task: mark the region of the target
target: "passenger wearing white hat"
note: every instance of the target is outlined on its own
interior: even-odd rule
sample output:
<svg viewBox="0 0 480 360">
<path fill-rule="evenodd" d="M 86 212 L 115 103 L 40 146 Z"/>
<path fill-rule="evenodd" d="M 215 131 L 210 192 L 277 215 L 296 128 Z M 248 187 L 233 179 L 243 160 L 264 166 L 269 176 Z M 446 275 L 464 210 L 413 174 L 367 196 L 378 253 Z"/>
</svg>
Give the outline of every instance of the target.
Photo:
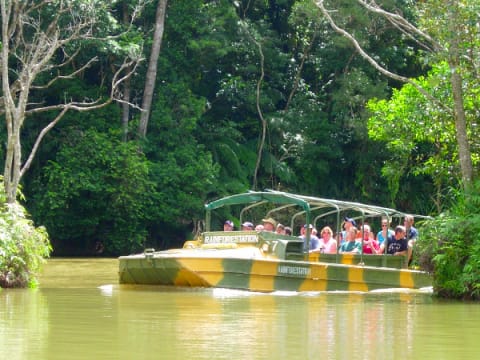
<svg viewBox="0 0 480 360">
<path fill-rule="evenodd" d="M 224 224 L 224 231 L 233 231 L 234 227 L 234 223 L 230 220 L 226 220 Z"/>
<path fill-rule="evenodd" d="M 242 223 L 242 230 L 245 231 L 249 231 L 254 230 L 254 224 L 251 222 L 247 222 L 249 221 Z"/>
</svg>

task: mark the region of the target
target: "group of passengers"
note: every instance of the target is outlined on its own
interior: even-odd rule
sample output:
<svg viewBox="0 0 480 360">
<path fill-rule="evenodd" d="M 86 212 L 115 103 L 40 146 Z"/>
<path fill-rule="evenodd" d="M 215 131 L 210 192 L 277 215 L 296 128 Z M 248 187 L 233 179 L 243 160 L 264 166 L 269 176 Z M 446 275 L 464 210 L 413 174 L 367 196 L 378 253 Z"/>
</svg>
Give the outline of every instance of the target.
<svg viewBox="0 0 480 360">
<path fill-rule="evenodd" d="M 247 221 L 241 224 L 242 231 L 267 231 L 274 232 L 278 234 L 287 235 L 292 235 L 292 229 L 289 227 L 277 222 L 272 218 L 262 219 L 262 224 L 255 225 L 251 222 Z M 227 220 L 224 224 L 224 231 L 234 231 L 234 224 L 231 220 Z"/>
<path fill-rule="evenodd" d="M 300 232 L 300 238 L 304 240 L 304 251 L 307 251 L 307 244 L 306 240 L 307 228 L 310 230 L 310 242 L 309 240 L 308 251 L 313 253 L 318 252 L 322 253 L 333 254 L 337 252 L 337 242 L 334 237 L 332 229 L 328 226 L 323 227 L 320 232 L 320 236 L 319 238 L 317 230 L 312 224 L 306 225 L 306 224 L 301 227 Z"/>
<path fill-rule="evenodd" d="M 387 253 L 393 255 L 408 255 L 408 259 L 411 260 L 412 249 L 418 236 L 418 230 L 413 226 L 414 218 L 410 215 L 406 215 L 404 219 L 404 225 L 397 225 L 394 230 L 390 229 L 388 218 L 382 218 L 381 225 L 382 229 L 375 235 L 368 224 L 364 224 L 357 228 L 355 220 L 350 218 L 345 218 L 344 225 L 345 230 L 341 234 L 343 240 L 339 248 L 339 253 L 348 253 L 379 254 Z"/>
<path fill-rule="evenodd" d="M 310 239 L 308 243 L 308 251 L 330 254 L 337 254 L 337 244 L 339 253 L 366 254 L 381 254 L 385 253 L 393 255 L 407 255 L 410 261 L 413 246 L 418 236 L 418 230 L 413 226 L 414 218 L 410 215 L 406 215 L 404 219 L 404 225 L 397 225 L 394 230 L 390 228 L 390 224 L 388 218 L 382 218 L 381 225 L 381 230 L 375 235 L 369 224 L 365 223 L 358 228 L 356 222 L 353 218 L 344 217 L 343 230 L 335 237 L 331 227 L 326 226 L 321 229 L 319 237 L 316 228 L 311 224 L 305 224 L 300 229 L 300 238 L 304 240 L 304 251 L 307 251 L 307 242 L 306 240 L 307 228 L 310 232 Z M 276 222 L 273 218 L 262 219 L 262 223 L 256 226 L 251 222 L 247 221 L 242 224 L 242 231 L 269 231 L 284 235 L 292 235 L 292 228 Z M 224 231 L 233 231 L 234 225 L 232 221 L 228 220 L 224 224 Z"/>
</svg>

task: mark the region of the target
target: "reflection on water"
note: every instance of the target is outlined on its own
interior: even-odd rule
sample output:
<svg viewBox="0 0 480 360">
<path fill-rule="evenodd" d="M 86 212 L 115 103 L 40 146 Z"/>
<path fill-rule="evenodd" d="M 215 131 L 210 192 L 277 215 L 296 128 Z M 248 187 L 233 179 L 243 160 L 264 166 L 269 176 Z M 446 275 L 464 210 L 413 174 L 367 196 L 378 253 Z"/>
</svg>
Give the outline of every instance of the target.
<svg viewBox="0 0 480 360">
<path fill-rule="evenodd" d="M 480 349 L 480 307 L 472 303 L 444 302 L 433 299 L 430 294 L 413 292 L 337 293 L 294 293 L 284 292 L 264 294 L 222 289 L 177 289 L 165 287 L 117 286 L 117 260 L 79 259 L 49 260 L 41 280 L 41 288 L 34 290 L 4 290 L 0 292 L 0 359 L 242 359 L 460 359 L 475 359 Z"/>
</svg>

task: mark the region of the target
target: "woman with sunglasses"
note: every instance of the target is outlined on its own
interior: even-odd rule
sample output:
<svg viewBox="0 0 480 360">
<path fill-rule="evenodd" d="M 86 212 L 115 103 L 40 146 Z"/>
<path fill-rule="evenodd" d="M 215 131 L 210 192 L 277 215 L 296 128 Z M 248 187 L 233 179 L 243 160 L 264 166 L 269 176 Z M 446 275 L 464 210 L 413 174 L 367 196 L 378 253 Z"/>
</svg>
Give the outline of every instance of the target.
<svg viewBox="0 0 480 360">
<path fill-rule="evenodd" d="M 382 218 L 381 223 L 381 230 L 377 233 L 377 237 L 376 238 L 379 245 L 381 245 L 385 240 L 394 235 L 394 231 L 390 228 L 389 227 L 389 220 L 386 218 Z"/>
</svg>

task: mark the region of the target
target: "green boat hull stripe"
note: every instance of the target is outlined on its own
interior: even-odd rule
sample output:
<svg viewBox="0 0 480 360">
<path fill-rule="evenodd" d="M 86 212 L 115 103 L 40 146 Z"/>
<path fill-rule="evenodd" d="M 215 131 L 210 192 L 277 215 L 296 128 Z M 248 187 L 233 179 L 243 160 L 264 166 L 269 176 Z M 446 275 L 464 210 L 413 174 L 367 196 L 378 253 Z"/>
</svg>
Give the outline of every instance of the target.
<svg viewBox="0 0 480 360">
<path fill-rule="evenodd" d="M 216 285 L 219 287 L 223 287 L 239 289 L 249 289 L 249 284 L 252 265 L 253 261 L 246 259 L 226 259 L 222 261 L 223 269 L 223 277 L 221 281 Z"/>
</svg>

